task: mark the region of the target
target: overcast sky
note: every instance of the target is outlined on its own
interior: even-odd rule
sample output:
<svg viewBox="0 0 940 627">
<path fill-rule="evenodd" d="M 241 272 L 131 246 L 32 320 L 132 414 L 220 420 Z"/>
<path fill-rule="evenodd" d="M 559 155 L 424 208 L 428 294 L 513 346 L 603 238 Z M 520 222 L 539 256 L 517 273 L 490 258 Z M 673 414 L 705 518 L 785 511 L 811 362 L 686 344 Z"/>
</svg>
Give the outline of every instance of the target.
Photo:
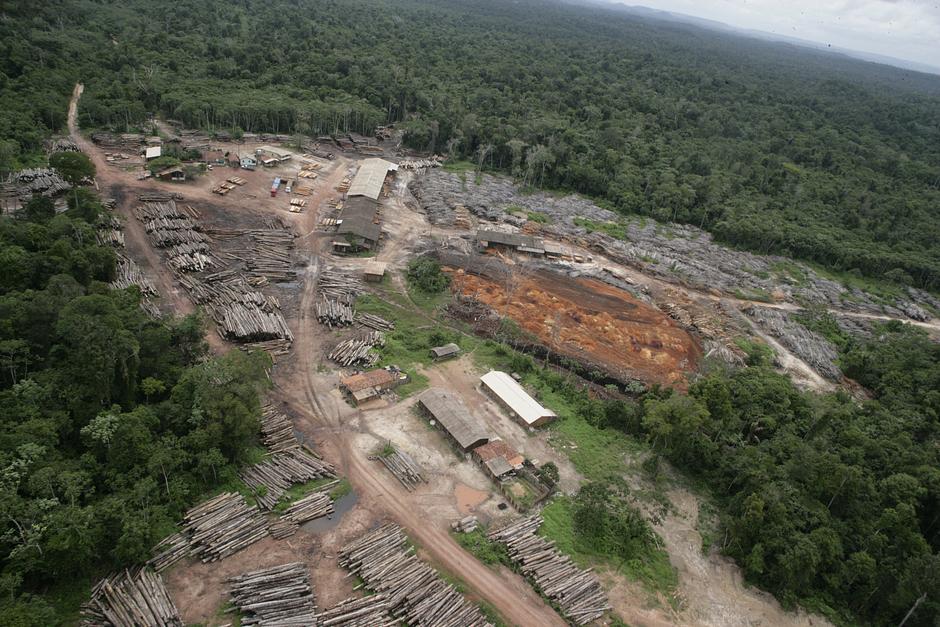
<svg viewBox="0 0 940 627">
<path fill-rule="evenodd" d="M 880 54 L 940 67 L 940 0 L 620 0 L 623 4 L 638 5 L 715 20 L 737 27 L 753 29 L 814 41 L 859 51 Z"/>
</svg>

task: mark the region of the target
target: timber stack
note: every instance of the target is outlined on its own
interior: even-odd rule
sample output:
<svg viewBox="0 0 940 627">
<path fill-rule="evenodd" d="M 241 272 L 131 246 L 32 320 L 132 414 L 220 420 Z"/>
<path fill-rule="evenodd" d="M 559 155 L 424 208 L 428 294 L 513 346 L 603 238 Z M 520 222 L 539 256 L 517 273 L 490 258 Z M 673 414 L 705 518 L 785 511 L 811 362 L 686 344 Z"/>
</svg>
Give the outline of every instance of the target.
<svg viewBox="0 0 940 627">
<path fill-rule="evenodd" d="M 299 446 L 293 432 L 293 424 L 287 415 L 279 411 L 273 404 L 266 404 L 262 409 L 262 418 L 261 423 L 262 441 L 266 448 L 272 453 L 288 450 Z"/>
<path fill-rule="evenodd" d="M 333 502 L 328 493 L 319 491 L 310 494 L 293 503 L 283 514 L 282 518 L 299 525 L 319 517 L 332 515 L 334 511 Z"/>
<path fill-rule="evenodd" d="M 314 625 L 316 609 L 313 591 L 310 585 L 307 570 L 303 563 L 297 562 L 247 573 L 227 580 L 231 587 L 232 603 L 246 616 L 240 620 L 242 625 L 292 626 Z"/>
<path fill-rule="evenodd" d="M 335 478 L 335 471 L 331 465 L 299 448 L 295 448 L 272 454 L 269 458 L 242 471 L 239 476 L 255 494 L 260 507 L 267 509 L 272 509 L 291 485 L 322 478 Z"/>
<path fill-rule="evenodd" d="M 144 275 L 139 266 L 131 259 L 121 254 L 117 254 L 116 278 L 109 284 L 109 288 L 119 290 L 127 288 L 133 285 L 137 285 L 143 296 L 157 296 L 157 290 L 154 284 L 148 277 Z"/>
<path fill-rule="evenodd" d="M 292 341 L 293 336 L 279 309 L 279 304 L 274 298 L 269 298 L 249 285 L 243 276 L 234 271 L 228 270 L 203 277 L 200 279 L 183 275 L 179 277 L 181 282 L 188 290 L 196 303 L 204 305 L 212 318 L 217 324 L 219 334 L 224 338 L 242 342 L 281 339 Z"/>
<path fill-rule="evenodd" d="M 160 573 L 179 561 L 190 555 L 191 547 L 189 537 L 183 532 L 178 532 L 168 536 L 155 546 L 152 552 L 154 556 L 146 563 L 157 572 Z"/>
<path fill-rule="evenodd" d="M 99 218 L 96 228 L 96 239 L 99 245 L 121 248 L 125 247 L 125 240 L 120 220 L 115 215 L 107 215 Z"/>
<path fill-rule="evenodd" d="M 379 355 L 371 350 L 374 346 L 384 346 L 385 342 L 384 334 L 379 331 L 372 331 L 362 336 L 345 340 L 337 345 L 330 353 L 328 357 L 346 368 L 352 365 L 372 366 L 378 361 Z"/>
<path fill-rule="evenodd" d="M 324 298 L 316 304 L 316 315 L 319 322 L 330 327 L 337 326 L 348 326 L 353 324 L 354 318 L 354 310 L 350 304 L 333 299 Z"/>
<path fill-rule="evenodd" d="M 443 581 L 432 568 L 415 556 L 401 527 L 390 523 L 364 535 L 344 547 L 339 553 L 339 563 L 361 578 L 368 589 L 387 596 L 392 615 L 410 625 L 433 625 L 437 627 L 483 627 L 489 625 L 479 608 L 469 602 L 450 584 Z"/>
<path fill-rule="evenodd" d="M 150 240 L 155 246 L 167 249 L 168 264 L 177 271 L 186 272 L 202 271 L 216 264 L 216 260 L 213 256 L 209 247 L 209 238 L 201 232 L 199 224 L 194 220 L 198 215 L 194 208 L 181 209 L 173 198 L 156 196 L 141 196 L 143 204 L 135 209 L 135 215 L 144 226 Z"/>
<path fill-rule="evenodd" d="M 388 332 L 393 331 L 395 327 L 394 323 L 372 314 L 364 313 L 358 313 L 355 317 L 355 322 L 360 326 L 372 329 L 377 331 Z"/>
<path fill-rule="evenodd" d="M 54 196 L 71 189 L 70 184 L 64 180 L 56 170 L 48 168 L 28 169 L 17 171 L 11 175 L 5 185 L 15 193 L 24 203 L 37 194 L 49 197 Z"/>
<path fill-rule="evenodd" d="M 314 625 L 318 627 L 395 627 L 401 623 L 389 614 L 389 605 L 387 597 L 381 594 L 375 594 L 361 598 L 348 598 L 337 605 L 316 615 Z"/>
<path fill-rule="evenodd" d="M 541 516 L 535 515 L 512 523 L 506 527 L 488 533 L 487 537 L 504 545 L 509 553 L 510 559 L 520 567 L 524 575 L 532 580 L 539 591 L 556 605 L 568 620 L 578 625 L 584 625 L 601 617 L 611 607 L 598 579 L 588 570 L 582 570 L 572 563 L 569 557 L 558 552 L 555 543 L 535 534 L 543 520 Z"/>
<path fill-rule="evenodd" d="M 211 499 L 189 510 L 184 518 L 183 527 L 190 540 L 191 553 L 205 562 L 217 561 L 237 552 L 268 535 L 268 521 L 257 507 L 248 505 L 241 494 L 227 492 Z"/>
<path fill-rule="evenodd" d="M 385 466 L 399 481 L 408 491 L 413 491 L 422 482 L 427 483 L 427 479 L 424 476 L 420 467 L 410 455 L 396 448 L 393 452 L 387 455 L 379 455 L 378 458 Z"/>
<path fill-rule="evenodd" d="M 98 582 L 93 588 L 90 601 L 82 607 L 83 620 L 80 624 L 84 627 L 135 627 L 143 625 L 157 627 L 182 627 L 183 623 L 175 606 L 167 593 L 162 577 L 145 568 L 139 568 L 113 574 Z"/>
<path fill-rule="evenodd" d="M 321 272 L 318 278 L 317 289 L 318 294 L 324 297 L 349 304 L 353 303 L 357 295 L 362 292 L 362 283 L 356 278 L 347 275 L 333 269 L 326 269 Z"/>
<path fill-rule="evenodd" d="M 269 524 L 269 528 L 270 534 L 274 539 L 279 540 L 293 536 L 299 528 L 298 524 L 292 521 L 287 520 L 283 518 L 279 518 Z"/>
</svg>

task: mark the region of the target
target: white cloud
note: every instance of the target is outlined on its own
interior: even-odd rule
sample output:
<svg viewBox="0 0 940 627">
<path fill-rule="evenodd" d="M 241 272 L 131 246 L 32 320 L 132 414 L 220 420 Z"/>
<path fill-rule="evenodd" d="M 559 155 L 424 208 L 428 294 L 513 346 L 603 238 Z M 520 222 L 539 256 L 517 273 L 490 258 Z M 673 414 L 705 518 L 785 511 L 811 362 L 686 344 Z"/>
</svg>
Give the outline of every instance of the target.
<svg viewBox="0 0 940 627">
<path fill-rule="evenodd" d="M 624 4 L 635 4 L 720 21 L 736 27 L 754 29 L 813 41 L 854 50 L 884 55 L 940 67 L 940 0 L 669 0 L 619 0 Z"/>
</svg>

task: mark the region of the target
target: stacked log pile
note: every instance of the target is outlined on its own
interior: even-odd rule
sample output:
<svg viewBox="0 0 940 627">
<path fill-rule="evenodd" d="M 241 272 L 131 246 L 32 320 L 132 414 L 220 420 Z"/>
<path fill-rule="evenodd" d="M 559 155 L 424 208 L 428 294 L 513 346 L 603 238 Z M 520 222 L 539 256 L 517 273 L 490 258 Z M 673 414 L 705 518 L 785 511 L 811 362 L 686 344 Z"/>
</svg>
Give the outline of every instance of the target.
<svg viewBox="0 0 940 627">
<path fill-rule="evenodd" d="M 306 496 L 293 503 L 285 512 L 282 517 L 282 520 L 287 520 L 299 525 L 313 519 L 333 514 L 334 509 L 332 500 L 328 494 L 322 491 L 317 491 Z"/>
<path fill-rule="evenodd" d="M 358 279 L 344 274 L 335 270 L 328 269 L 321 272 L 318 278 L 317 290 L 319 295 L 326 298 L 331 299 L 350 304 L 354 302 L 357 295 L 362 292 L 362 282 Z"/>
<path fill-rule="evenodd" d="M 375 594 L 360 599 L 352 598 L 347 599 L 335 606 L 316 615 L 314 623 L 315 627 L 392 627 L 400 624 L 398 620 L 393 618 L 389 613 L 389 605 L 387 597 L 381 594 Z"/>
<path fill-rule="evenodd" d="M 14 172 L 6 184 L 23 202 L 28 201 L 35 193 L 44 196 L 53 196 L 71 189 L 70 185 L 62 178 L 56 170 L 48 168 L 42 168 L 36 169 L 32 168 Z"/>
<path fill-rule="evenodd" d="M 387 597 L 391 614 L 410 625 L 433 625 L 437 627 L 481 627 L 489 625 L 478 608 L 470 603 L 451 585 L 442 580 L 432 568 L 415 556 L 402 529 L 397 525 L 389 523 L 343 547 L 339 555 L 339 563 L 363 580 L 366 587 Z"/>
<path fill-rule="evenodd" d="M 101 245 L 106 245 L 122 249 L 125 245 L 125 240 L 120 220 L 115 216 L 109 215 L 99 219 L 99 223 L 97 224 L 96 237 L 97 242 Z"/>
<path fill-rule="evenodd" d="M 183 623 L 176 608 L 168 594 L 162 578 L 145 567 L 133 571 L 127 570 L 113 574 L 98 582 L 93 588 L 90 601 L 82 607 L 83 618 L 81 625 L 85 627 L 135 627 L 143 625 L 157 627 L 182 627 Z"/>
<path fill-rule="evenodd" d="M 399 168 L 407 170 L 416 170 L 420 169 L 440 167 L 442 163 L 442 159 L 435 155 L 434 157 L 425 159 L 410 159 L 402 160 L 399 164 Z"/>
<path fill-rule="evenodd" d="M 395 324 L 380 317 L 372 314 L 364 313 L 358 313 L 355 317 L 355 322 L 360 326 L 373 329 L 373 330 L 385 332 L 393 331 L 395 327 Z"/>
<path fill-rule="evenodd" d="M 395 449 L 391 454 L 385 455 L 379 455 L 378 458 L 385 466 L 409 491 L 413 491 L 421 482 L 428 483 L 420 467 L 411 456 L 402 451 Z"/>
<path fill-rule="evenodd" d="M 294 236 L 289 230 L 259 230 L 249 231 L 249 236 L 253 244 L 250 254 L 245 259 L 246 269 L 251 273 L 262 276 L 275 281 L 287 281 L 292 280 L 296 277 L 296 273 L 292 266 L 292 251 L 294 247 Z"/>
<path fill-rule="evenodd" d="M 352 305 L 333 299 L 328 299 L 324 298 L 316 304 L 316 315 L 319 322 L 330 327 L 337 326 L 347 326 L 352 325 L 354 318 L 354 311 Z"/>
<path fill-rule="evenodd" d="M 299 528 L 298 524 L 292 521 L 280 518 L 269 524 L 270 535 L 277 540 L 280 540 L 294 535 Z"/>
<path fill-rule="evenodd" d="M 487 533 L 488 538 L 501 543 L 506 547 L 510 557 L 535 584 L 539 591 L 556 605 L 568 620 L 578 625 L 584 625 L 600 617 L 611 608 L 598 579 L 588 570 L 582 570 L 572 563 L 570 558 L 560 553 L 553 542 L 535 534 L 543 519 L 536 515 L 515 522 L 506 527 Z"/>
<path fill-rule="evenodd" d="M 248 505 L 240 494 L 227 492 L 211 499 L 189 510 L 184 518 L 184 532 L 190 539 L 191 553 L 205 562 L 217 561 L 235 553 L 268 535 L 268 521 L 257 507 Z"/>
<path fill-rule="evenodd" d="M 239 476 L 256 494 L 259 505 L 265 509 L 272 509 L 291 485 L 321 478 L 332 478 L 336 476 L 333 466 L 298 447 L 272 454 L 269 458 L 242 471 Z"/>
<path fill-rule="evenodd" d="M 299 447 L 293 432 L 293 424 L 287 415 L 277 410 L 275 406 L 268 404 L 263 407 L 261 427 L 263 443 L 268 450 L 273 453 Z"/>
<path fill-rule="evenodd" d="M 141 197 L 143 204 L 135 209 L 135 215 L 142 222 L 150 240 L 155 246 L 167 249 L 168 264 L 178 271 L 191 272 L 203 271 L 217 263 L 211 253 L 208 236 L 200 232 L 200 226 L 193 218 L 198 216 L 192 208 L 181 209 L 171 197 Z"/>
<path fill-rule="evenodd" d="M 252 289 L 244 277 L 233 271 L 227 271 L 205 276 L 202 280 L 184 275 L 180 276 L 180 281 L 192 295 L 197 304 L 205 305 L 208 312 L 217 325 L 220 335 L 225 338 L 240 341 L 262 341 L 278 339 L 294 340 L 292 334 L 277 305 L 275 300 L 266 298 L 261 292 Z"/>
<path fill-rule="evenodd" d="M 65 138 L 57 138 L 53 139 L 47 143 L 47 149 L 50 154 L 62 152 L 81 152 L 77 144 L 69 138 Z"/>
<path fill-rule="evenodd" d="M 141 270 L 139 266 L 131 259 L 118 253 L 117 257 L 116 278 L 108 285 L 113 289 L 125 289 L 133 285 L 138 286 L 142 295 L 147 296 L 157 296 L 157 291 L 156 286 Z"/>
<path fill-rule="evenodd" d="M 251 350 L 256 349 L 265 351 L 271 356 L 273 361 L 276 363 L 275 357 L 285 355 L 289 353 L 291 345 L 291 341 L 287 339 L 282 338 L 278 339 L 246 343 L 240 347 L 244 350 Z"/>
<path fill-rule="evenodd" d="M 296 562 L 247 573 L 227 580 L 231 587 L 232 603 L 246 615 L 241 621 L 241 625 L 295 626 L 314 625 L 316 609 L 313 591 L 310 585 L 307 571 L 304 563 Z"/>
<path fill-rule="evenodd" d="M 366 367 L 371 367 L 378 361 L 379 355 L 371 350 L 374 346 L 384 346 L 385 340 L 384 334 L 379 331 L 371 331 L 359 337 L 345 340 L 339 343 L 330 353 L 328 357 L 343 366 L 360 365 Z"/>
<path fill-rule="evenodd" d="M 162 572 L 171 566 L 189 555 L 191 547 L 189 536 L 183 532 L 178 532 L 168 536 L 155 546 L 151 552 L 154 556 L 146 563 L 157 572 Z"/>
</svg>

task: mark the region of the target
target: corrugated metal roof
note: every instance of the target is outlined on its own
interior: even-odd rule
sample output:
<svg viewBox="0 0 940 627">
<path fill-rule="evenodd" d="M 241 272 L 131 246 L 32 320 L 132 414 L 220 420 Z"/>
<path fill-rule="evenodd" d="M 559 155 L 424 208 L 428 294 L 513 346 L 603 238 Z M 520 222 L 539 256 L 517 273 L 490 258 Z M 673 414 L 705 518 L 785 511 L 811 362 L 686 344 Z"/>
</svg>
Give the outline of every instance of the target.
<svg viewBox="0 0 940 627">
<path fill-rule="evenodd" d="M 478 241 L 485 242 L 489 245 L 498 244 L 515 247 L 525 247 L 544 252 L 542 240 L 533 236 L 517 233 L 510 233 L 501 231 L 489 230 L 478 230 L 477 235 Z"/>
<path fill-rule="evenodd" d="M 507 373 L 499 371 L 491 371 L 481 377 L 481 382 L 495 394 L 516 414 L 528 425 L 532 425 L 547 417 L 554 418 L 556 414 L 544 407 L 536 401 L 513 379 Z"/>
<path fill-rule="evenodd" d="M 162 150 L 160 146 L 154 146 L 146 148 L 146 159 L 152 159 L 157 158 L 161 156 Z"/>
<path fill-rule="evenodd" d="M 381 225 L 375 223 L 377 211 L 377 205 L 365 198 L 355 198 L 347 201 L 339 218 L 341 222 L 337 229 L 337 233 L 344 234 L 349 233 L 374 242 L 378 241 L 381 235 Z"/>
<path fill-rule="evenodd" d="M 488 435 L 462 402 L 455 396 L 445 390 L 438 388 L 431 388 L 421 395 L 419 402 L 444 429 L 456 440 L 460 447 L 466 450 L 479 443 L 484 443 L 489 439 Z"/>
<path fill-rule="evenodd" d="M 351 182 L 347 196 L 364 196 L 378 201 L 387 173 L 391 170 L 397 170 L 397 164 L 378 158 L 370 158 L 363 161 L 359 170 Z"/>
<path fill-rule="evenodd" d="M 453 355 L 460 353 L 460 348 L 457 344 L 453 343 L 448 343 L 448 344 L 430 349 L 430 352 L 436 357 L 441 357 Z"/>
</svg>

